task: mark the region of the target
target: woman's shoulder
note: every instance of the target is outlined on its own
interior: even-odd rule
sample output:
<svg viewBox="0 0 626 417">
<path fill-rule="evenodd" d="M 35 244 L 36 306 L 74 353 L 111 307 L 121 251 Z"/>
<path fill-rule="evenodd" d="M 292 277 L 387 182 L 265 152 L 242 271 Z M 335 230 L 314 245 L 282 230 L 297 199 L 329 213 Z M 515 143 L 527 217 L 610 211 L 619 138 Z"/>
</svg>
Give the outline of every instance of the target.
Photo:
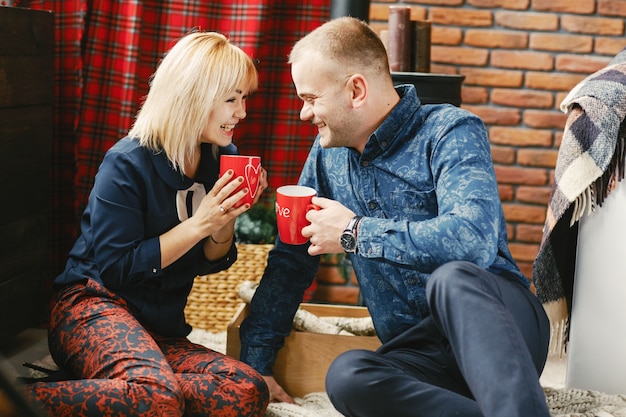
<svg viewBox="0 0 626 417">
<path fill-rule="evenodd" d="M 141 145 L 137 139 L 126 136 L 115 143 L 112 147 L 108 149 L 105 155 L 105 160 L 129 160 L 139 164 L 143 161 L 149 162 L 153 153 L 156 153 Z"/>
<path fill-rule="evenodd" d="M 150 172 L 151 170 L 147 169 L 152 163 L 152 154 L 153 152 L 143 146 L 135 139 L 128 137 L 124 137 L 118 141 L 106 151 L 100 167 L 99 171 L 111 174 L 118 171 L 118 175 L 125 171 L 128 174 L 132 172 Z"/>
<path fill-rule="evenodd" d="M 145 147 L 141 146 L 138 140 L 129 136 L 125 136 L 117 141 L 107 152 L 107 154 L 128 154 L 139 151 L 147 150 Z"/>
</svg>

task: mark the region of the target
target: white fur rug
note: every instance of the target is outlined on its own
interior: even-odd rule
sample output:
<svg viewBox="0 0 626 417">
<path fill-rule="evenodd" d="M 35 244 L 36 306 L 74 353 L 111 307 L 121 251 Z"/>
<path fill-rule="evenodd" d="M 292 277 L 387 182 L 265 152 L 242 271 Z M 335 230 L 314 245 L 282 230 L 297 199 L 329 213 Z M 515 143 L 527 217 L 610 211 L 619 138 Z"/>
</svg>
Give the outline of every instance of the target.
<svg viewBox="0 0 626 417">
<path fill-rule="evenodd" d="M 552 417 L 626 417 L 626 395 L 608 395 L 600 392 L 585 390 L 545 387 L 546 398 Z M 265 417 L 341 417 L 340 413 L 335 410 L 324 392 L 309 393 L 302 398 L 294 398 L 298 405 L 282 403 L 271 403 Z M 189 339 L 196 343 L 200 344 L 225 354 L 226 346 L 226 332 L 222 332 L 213 334 L 199 329 L 194 329 L 189 336 Z"/>
<path fill-rule="evenodd" d="M 595 391 L 543 386 L 547 401 L 552 417 L 626 417 L 626 395 L 610 395 Z M 342 415 L 336 411 L 330 402 L 325 392 L 313 392 L 301 398 L 294 398 L 297 404 L 277 403 L 271 403 L 268 408 L 265 417 L 341 417 Z M 195 328 L 188 337 L 191 341 L 208 347 L 224 354 L 226 350 L 226 332 L 212 333 Z M 52 370 L 57 366 L 49 355 L 36 363 Z M 34 371 L 33 376 L 43 376 Z"/>
</svg>

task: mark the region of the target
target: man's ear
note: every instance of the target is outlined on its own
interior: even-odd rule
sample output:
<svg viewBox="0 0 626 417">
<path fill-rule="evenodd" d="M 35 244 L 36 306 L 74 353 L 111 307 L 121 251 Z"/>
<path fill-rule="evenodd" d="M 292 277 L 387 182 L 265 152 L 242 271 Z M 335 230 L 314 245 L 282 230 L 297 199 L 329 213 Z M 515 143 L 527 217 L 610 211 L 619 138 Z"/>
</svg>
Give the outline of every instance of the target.
<svg viewBox="0 0 626 417">
<path fill-rule="evenodd" d="M 357 108 L 362 106 L 365 101 L 367 97 L 368 91 L 368 86 L 366 78 L 362 74 L 356 73 L 351 76 L 348 82 L 349 87 L 351 92 L 351 98 L 353 105 L 353 107 Z"/>
</svg>

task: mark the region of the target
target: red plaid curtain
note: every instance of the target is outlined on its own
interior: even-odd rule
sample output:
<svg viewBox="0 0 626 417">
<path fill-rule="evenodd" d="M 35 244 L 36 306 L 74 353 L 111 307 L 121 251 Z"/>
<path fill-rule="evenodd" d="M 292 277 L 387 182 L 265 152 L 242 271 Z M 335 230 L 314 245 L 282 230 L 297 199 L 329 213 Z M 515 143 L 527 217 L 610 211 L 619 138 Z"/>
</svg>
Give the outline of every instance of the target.
<svg viewBox="0 0 626 417">
<path fill-rule="evenodd" d="M 313 127 L 299 120 L 300 101 L 295 94 L 287 62 L 287 56 L 293 43 L 329 18 L 330 0 L 228 0 L 224 1 L 152 0 L 30 0 L 17 6 L 54 11 L 56 26 L 56 68 L 55 81 L 56 119 L 53 168 L 51 175 L 51 274 L 55 275 L 62 270 L 67 253 L 77 234 L 78 217 L 84 207 L 98 166 L 106 150 L 128 131 L 148 86 L 148 79 L 154 71 L 162 53 L 177 39 L 195 28 L 221 32 L 257 60 L 260 78 L 260 89 L 250 99 L 247 119 L 238 127 L 235 142 L 243 153 L 260 154 L 269 175 L 272 190 L 281 184 L 295 182 L 316 131 Z"/>
</svg>

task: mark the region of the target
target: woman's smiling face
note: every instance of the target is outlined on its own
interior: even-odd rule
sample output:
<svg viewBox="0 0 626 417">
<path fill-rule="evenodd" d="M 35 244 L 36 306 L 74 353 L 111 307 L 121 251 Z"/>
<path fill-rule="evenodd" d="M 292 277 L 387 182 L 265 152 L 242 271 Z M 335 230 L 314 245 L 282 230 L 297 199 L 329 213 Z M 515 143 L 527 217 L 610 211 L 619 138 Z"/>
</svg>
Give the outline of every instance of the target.
<svg viewBox="0 0 626 417">
<path fill-rule="evenodd" d="M 243 88 L 238 88 L 228 95 L 219 100 L 217 104 L 210 113 L 206 124 L 201 134 L 201 142 L 214 144 L 220 146 L 226 146 L 231 143 L 234 134 L 234 130 L 239 121 L 246 117 L 246 112 L 247 92 Z"/>
</svg>

